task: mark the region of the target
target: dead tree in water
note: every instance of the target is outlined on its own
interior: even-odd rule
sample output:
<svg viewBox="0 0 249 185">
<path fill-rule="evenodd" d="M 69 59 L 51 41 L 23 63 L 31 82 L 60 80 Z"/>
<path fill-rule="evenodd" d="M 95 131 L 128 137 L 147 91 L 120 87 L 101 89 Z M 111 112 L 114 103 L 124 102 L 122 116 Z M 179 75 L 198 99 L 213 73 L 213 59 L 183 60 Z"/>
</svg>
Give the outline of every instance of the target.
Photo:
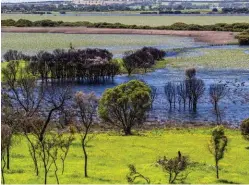
<svg viewBox="0 0 249 185">
<path fill-rule="evenodd" d="M 172 105 L 173 103 L 175 109 L 176 97 L 176 86 L 173 82 L 169 82 L 164 86 L 164 90 L 168 103 L 169 101 L 170 109 L 172 109 Z"/>
<path fill-rule="evenodd" d="M 224 98 L 227 94 L 227 90 L 225 85 L 221 84 L 212 84 L 211 86 L 210 84 L 209 90 L 209 94 L 212 105 L 213 103 L 214 108 L 214 112 L 216 116 L 216 118 L 217 124 L 221 124 L 222 120 L 221 119 L 221 114 L 220 110 L 219 105 L 220 100 Z"/>
<path fill-rule="evenodd" d="M 177 85 L 177 92 L 179 99 L 180 97 L 183 103 L 184 109 L 185 111 L 187 99 L 188 97 L 188 93 L 185 81 L 181 82 L 179 82 L 181 83 Z"/>
<path fill-rule="evenodd" d="M 205 89 L 205 85 L 203 81 L 204 80 L 198 79 L 194 79 L 196 78 L 189 80 L 184 81 L 186 82 L 186 83 L 189 99 L 189 106 L 190 110 L 192 108 L 195 113 L 197 110 L 197 106 L 199 99 L 203 96 Z"/>
</svg>

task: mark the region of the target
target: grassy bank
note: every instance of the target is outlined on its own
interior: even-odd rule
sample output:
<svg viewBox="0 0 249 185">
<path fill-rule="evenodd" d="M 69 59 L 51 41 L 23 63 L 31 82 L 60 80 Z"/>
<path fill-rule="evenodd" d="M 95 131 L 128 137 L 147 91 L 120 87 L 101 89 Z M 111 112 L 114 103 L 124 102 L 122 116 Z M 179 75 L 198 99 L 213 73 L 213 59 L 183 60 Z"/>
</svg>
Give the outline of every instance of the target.
<svg viewBox="0 0 249 185">
<path fill-rule="evenodd" d="M 201 68 L 222 69 L 220 68 L 227 69 L 248 69 L 249 59 L 249 55 L 244 52 L 249 50 L 247 49 L 222 49 L 216 48 L 218 49 L 197 49 L 192 51 L 198 53 L 200 53 L 200 55 L 194 56 L 180 56 L 166 59 L 165 63 L 165 67 L 167 63 L 168 65 L 166 66 L 181 68 L 185 68 L 192 67 Z M 160 64 L 163 65 L 163 63 Z"/>
<path fill-rule="evenodd" d="M 14 14 L 2 14 L 1 19 L 3 20 L 8 19 L 12 19 L 16 20 L 21 19 L 27 19 L 33 21 L 48 19 L 55 21 L 73 22 L 80 21 L 87 21 L 95 23 L 98 22 L 103 22 L 114 23 L 118 22 L 123 24 L 134 25 L 132 24 L 139 25 L 160 26 L 165 25 L 169 25 L 173 24 L 177 22 L 181 22 L 189 24 L 198 24 L 203 25 L 208 24 L 225 23 L 248 22 L 249 22 L 249 17 L 247 16 L 107 16 L 93 16 L 77 16 L 69 15 L 71 16 L 65 15 L 61 16 L 57 15 L 58 16 L 44 15 L 40 16 L 40 15 L 15 14 Z"/>
<path fill-rule="evenodd" d="M 240 131 L 227 129 L 226 134 L 229 140 L 228 149 L 223 160 L 220 163 L 220 171 L 221 179 L 216 181 L 215 174 L 214 159 L 208 150 L 207 145 L 211 132 L 211 128 L 179 128 L 177 129 L 154 129 L 150 131 L 139 132 L 139 135 L 129 136 L 121 136 L 115 133 L 100 133 L 96 135 L 87 148 L 89 155 L 89 178 L 83 178 L 83 155 L 79 137 L 74 141 L 68 155 L 65 165 L 65 171 L 64 176 L 59 172 L 60 183 L 74 184 L 81 183 L 127 183 L 125 178 L 128 171 L 127 165 L 134 164 L 139 172 L 150 178 L 151 183 L 168 183 L 167 178 L 160 168 L 155 165 L 157 159 L 165 155 L 171 157 L 176 156 L 179 149 L 184 155 L 188 155 L 193 164 L 189 171 L 190 173 L 184 183 L 249 183 L 249 173 L 248 169 L 249 163 L 249 150 L 245 148 L 248 147 L 249 143 L 241 138 Z M 6 178 L 6 183 L 31 184 L 43 183 L 42 178 L 42 172 L 38 178 L 34 173 L 33 164 L 28 152 L 27 141 L 21 136 L 17 136 L 15 144 L 12 149 L 11 160 L 11 170 L 7 171 Z M 49 175 L 48 183 L 56 183 L 53 172 Z M 59 163 L 59 169 L 61 169 L 61 164 Z M 142 180 L 137 182 L 143 183 Z"/>
</svg>

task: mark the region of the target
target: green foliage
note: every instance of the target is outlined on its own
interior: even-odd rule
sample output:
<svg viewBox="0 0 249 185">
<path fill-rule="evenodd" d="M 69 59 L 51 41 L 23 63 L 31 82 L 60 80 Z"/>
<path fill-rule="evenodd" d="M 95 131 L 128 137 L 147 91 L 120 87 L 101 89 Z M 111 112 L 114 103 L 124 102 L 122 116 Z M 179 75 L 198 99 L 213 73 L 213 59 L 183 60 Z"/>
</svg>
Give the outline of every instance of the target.
<svg viewBox="0 0 249 185">
<path fill-rule="evenodd" d="M 247 119 L 246 119 L 243 121 L 242 122 L 240 127 L 242 136 L 247 140 L 249 140 L 249 118 Z"/>
<path fill-rule="evenodd" d="M 30 27 L 34 26 L 33 22 L 29 20 L 24 19 L 20 19 L 17 21 L 16 22 L 15 26 L 18 27 Z"/>
<path fill-rule="evenodd" d="M 247 30 L 237 35 L 236 37 L 238 40 L 240 45 L 249 45 L 249 30 L 247 27 Z"/>
<path fill-rule="evenodd" d="M 49 19 L 36 21 L 33 22 L 29 20 L 25 19 L 19 19 L 16 23 L 9 21 L 2 21 L 2 26 L 6 26 L 10 25 L 18 27 L 27 27 L 38 26 L 43 27 L 52 26 L 50 27 L 59 26 L 66 26 L 75 27 L 81 26 L 99 28 L 115 28 L 136 29 L 149 29 L 170 30 L 187 30 L 218 31 L 230 31 L 239 32 L 244 31 L 249 28 L 249 23 L 235 23 L 231 24 L 221 23 L 213 25 L 207 25 L 189 24 L 181 22 L 177 22 L 172 24 L 172 25 L 165 26 L 137 25 L 132 25 L 119 23 L 99 22 L 93 22 L 93 23 L 86 21 L 69 22 L 59 21 L 47 20 Z"/>
<path fill-rule="evenodd" d="M 212 155 L 213 155 L 215 160 L 216 174 L 217 179 L 219 179 L 219 162 L 224 156 L 225 151 L 227 146 L 227 142 L 228 142 L 226 135 L 225 137 L 224 127 L 222 126 L 218 126 L 214 128 L 212 132 L 212 136 L 209 143 L 209 150 Z"/>
<path fill-rule="evenodd" d="M 151 89 L 144 83 L 140 81 L 136 80 L 131 80 L 130 82 L 124 83 L 113 88 L 108 89 L 104 92 L 99 104 L 98 111 L 100 117 L 105 121 L 110 123 L 114 126 L 116 126 L 123 129 L 125 135 L 131 135 L 131 129 L 134 125 L 138 125 L 143 123 L 145 119 L 145 115 L 146 111 L 150 108 L 151 102 L 151 96 L 150 98 Z"/>
<path fill-rule="evenodd" d="M 135 16 L 131 16 L 127 15 L 125 16 L 111 15 L 113 16 L 105 15 L 101 15 L 101 21 L 115 24 L 121 28 L 122 26 L 126 25 L 130 25 L 130 28 L 135 27 L 136 24 L 142 26 L 146 25 L 151 26 L 168 26 L 173 24 L 177 22 L 180 22 L 188 24 L 193 24 L 204 25 L 208 23 L 214 23 L 212 24 L 221 23 L 231 24 L 237 22 L 246 23 L 249 21 L 249 17 L 247 15 L 241 16 L 243 15 L 235 16 L 236 15 L 228 16 L 230 15 L 224 16 L 209 16 L 211 15 L 203 16 L 195 16 L 197 15 L 191 16 L 192 15 L 186 16 L 182 16 L 174 15 L 174 17 L 166 15 L 162 16 L 149 16 L 145 15 Z M 26 19 L 33 21 L 41 20 L 46 19 L 50 19 L 54 21 L 64 21 L 64 23 L 68 23 L 72 22 L 77 23 L 78 21 L 95 23 L 100 21 L 100 15 L 84 16 L 77 16 L 78 12 L 72 13 L 61 16 L 58 15 L 54 16 L 44 14 L 43 16 L 38 15 L 20 14 L 2 14 L 2 19 L 10 19 L 17 20 L 21 18 Z"/>
<path fill-rule="evenodd" d="M 127 178 L 127 182 L 130 184 L 133 184 L 136 180 L 137 179 L 142 179 L 148 184 L 150 184 L 150 179 L 147 177 L 146 177 L 137 171 L 134 165 L 132 164 L 131 164 L 128 166 L 130 171 L 127 175 L 126 178 Z"/>
<path fill-rule="evenodd" d="M 12 19 L 8 19 L 4 20 L 1 20 L 1 25 L 4 26 L 15 26 L 16 25 L 16 21 Z"/>
<path fill-rule="evenodd" d="M 161 159 L 156 162 L 162 167 L 162 168 L 165 172 L 169 174 L 169 178 L 168 183 L 171 184 L 175 182 L 175 181 L 179 181 L 182 182 L 186 179 L 188 174 L 183 174 L 183 173 L 188 167 L 190 163 L 189 164 L 189 160 L 187 156 L 182 156 L 181 152 L 179 150 L 178 152 L 178 156 L 174 158 L 168 159 L 165 156 Z"/>
</svg>

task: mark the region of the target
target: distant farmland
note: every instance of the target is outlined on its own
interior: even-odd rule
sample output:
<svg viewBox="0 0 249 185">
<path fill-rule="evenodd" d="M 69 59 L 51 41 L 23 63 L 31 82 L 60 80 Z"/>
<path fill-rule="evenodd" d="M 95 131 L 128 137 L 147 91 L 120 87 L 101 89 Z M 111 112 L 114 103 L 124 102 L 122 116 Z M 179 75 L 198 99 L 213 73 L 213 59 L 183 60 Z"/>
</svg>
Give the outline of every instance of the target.
<svg viewBox="0 0 249 185">
<path fill-rule="evenodd" d="M 226 23 L 245 22 L 249 22 L 249 16 L 132 16 L 126 15 L 128 16 L 108 15 L 91 15 L 87 14 L 85 15 L 76 16 L 76 14 L 70 14 L 62 16 L 57 14 L 58 15 L 41 15 L 43 16 L 38 15 L 16 14 L 2 14 L 1 19 L 12 19 L 17 20 L 21 18 L 23 19 L 27 19 L 32 21 L 48 19 L 56 21 L 73 22 L 80 21 L 99 22 L 103 22 L 114 23 L 119 22 L 125 24 L 134 25 L 132 24 L 141 25 L 157 26 L 164 25 L 170 25 L 177 22 L 182 22 L 190 24 L 200 24 L 200 25 L 220 23 Z"/>
</svg>

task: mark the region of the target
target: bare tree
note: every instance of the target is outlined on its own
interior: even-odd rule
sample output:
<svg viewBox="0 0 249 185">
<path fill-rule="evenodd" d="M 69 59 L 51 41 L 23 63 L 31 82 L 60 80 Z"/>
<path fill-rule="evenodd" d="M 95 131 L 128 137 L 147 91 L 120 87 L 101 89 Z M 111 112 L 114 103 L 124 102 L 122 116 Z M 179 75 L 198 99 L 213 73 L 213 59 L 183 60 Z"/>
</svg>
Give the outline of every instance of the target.
<svg viewBox="0 0 249 185">
<path fill-rule="evenodd" d="M 9 62 L 6 68 L 2 69 L 3 79 L 4 93 L 8 98 L 12 108 L 12 112 L 18 115 L 20 125 L 22 129 L 24 135 L 27 139 L 29 143 L 29 149 L 30 153 L 35 165 L 35 169 L 37 176 L 39 172 L 37 162 L 37 158 L 36 152 L 38 141 L 32 139 L 33 135 L 41 142 L 43 141 L 44 135 L 49 124 L 52 118 L 54 112 L 59 111 L 65 106 L 67 101 L 71 99 L 70 89 L 69 87 L 63 88 L 52 86 L 48 86 L 44 84 L 38 84 L 35 77 L 31 74 L 27 68 L 21 68 L 16 60 L 11 62 Z M 37 126 L 36 123 L 40 123 Z"/>
<path fill-rule="evenodd" d="M 60 145 L 60 142 L 62 135 L 61 133 L 51 132 L 47 132 L 46 135 L 43 140 L 38 142 L 38 148 L 37 152 L 42 162 L 44 171 L 44 184 L 47 184 L 48 175 L 51 169 L 52 165 L 54 165 L 54 174 L 56 178 L 57 184 L 59 184 L 59 180 L 57 172 L 58 171 L 58 167 L 57 162 Z"/>
<path fill-rule="evenodd" d="M 80 131 L 81 137 L 81 143 L 84 155 L 84 161 L 85 159 L 84 168 L 84 176 L 87 177 L 88 177 L 87 169 L 88 165 L 88 157 L 86 149 L 87 144 L 89 140 L 88 135 L 92 126 L 94 122 L 94 116 L 96 115 L 96 111 L 98 104 L 98 100 L 94 93 L 86 94 L 82 92 L 77 92 L 74 99 L 75 103 L 76 111 L 76 113 L 80 120 L 79 123 L 78 130 Z"/>
<path fill-rule="evenodd" d="M 197 110 L 197 104 L 199 100 L 202 96 L 204 93 L 205 89 L 205 85 L 203 81 L 204 80 L 198 79 L 194 79 L 196 78 L 190 80 L 186 80 L 186 83 L 189 96 L 189 100 L 192 105 L 193 111 L 196 112 Z"/>
<path fill-rule="evenodd" d="M 74 135 L 74 131 L 73 127 L 70 127 L 70 134 L 66 134 L 66 136 L 60 137 L 60 143 L 59 141 L 60 147 L 61 152 L 60 157 L 62 161 L 62 174 L 64 173 L 65 165 L 65 161 L 67 157 L 70 147 L 72 143 L 75 139 Z"/>
<path fill-rule="evenodd" d="M 221 119 L 221 114 L 220 110 L 219 105 L 220 100 L 224 98 L 227 94 L 227 90 L 225 85 L 221 84 L 212 84 L 211 86 L 210 84 L 209 90 L 209 94 L 211 101 L 212 105 L 213 103 L 214 108 L 214 112 L 216 116 L 216 118 L 217 124 L 221 124 L 222 120 Z"/>
<path fill-rule="evenodd" d="M 185 111 L 187 99 L 188 97 L 188 93 L 185 81 L 182 82 L 181 81 L 179 85 L 177 85 L 177 92 L 179 99 L 180 97 L 183 103 L 184 109 Z"/>
<path fill-rule="evenodd" d="M 7 147 L 10 146 L 12 134 L 11 129 L 8 125 L 2 124 L 1 127 L 1 169 L 2 183 L 5 184 L 5 178 L 4 173 L 6 165 L 6 159 Z"/>
<path fill-rule="evenodd" d="M 196 69 L 194 68 L 190 68 L 185 70 L 185 75 L 187 79 L 187 80 L 191 80 L 191 79 L 195 78 L 196 74 Z"/>
<path fill-rule="evenodd" d="M 15 111 L 13 111 L 13 108 L 7 95 L 3 92 L 2 94 L 1 101 L 2 106 L 1 107 L 1 123 L 5 125 L 8 125 L 10 129 L 12 134 L 11 134 L 9 139 L 10 139 L 9 145 L 6 147 L 6 151 L 7 155 L 6 154 L 7 169 L 10 169 L 10 157 L 11 147 L 13 144 L 13 138 L 12 136 L 20 131 L 18 117 L 18 113 L 17 115 Z"/>
<path fill-rule="evenodd" d="M 176 96 L 176 86 L 173 82 L 169 82 L 164 86 L 164 90 L 165 94 L 170 106 L 170 110 L 172 108 L 172 104 L 173 104 L 175 108 Z"/>
</svg>

